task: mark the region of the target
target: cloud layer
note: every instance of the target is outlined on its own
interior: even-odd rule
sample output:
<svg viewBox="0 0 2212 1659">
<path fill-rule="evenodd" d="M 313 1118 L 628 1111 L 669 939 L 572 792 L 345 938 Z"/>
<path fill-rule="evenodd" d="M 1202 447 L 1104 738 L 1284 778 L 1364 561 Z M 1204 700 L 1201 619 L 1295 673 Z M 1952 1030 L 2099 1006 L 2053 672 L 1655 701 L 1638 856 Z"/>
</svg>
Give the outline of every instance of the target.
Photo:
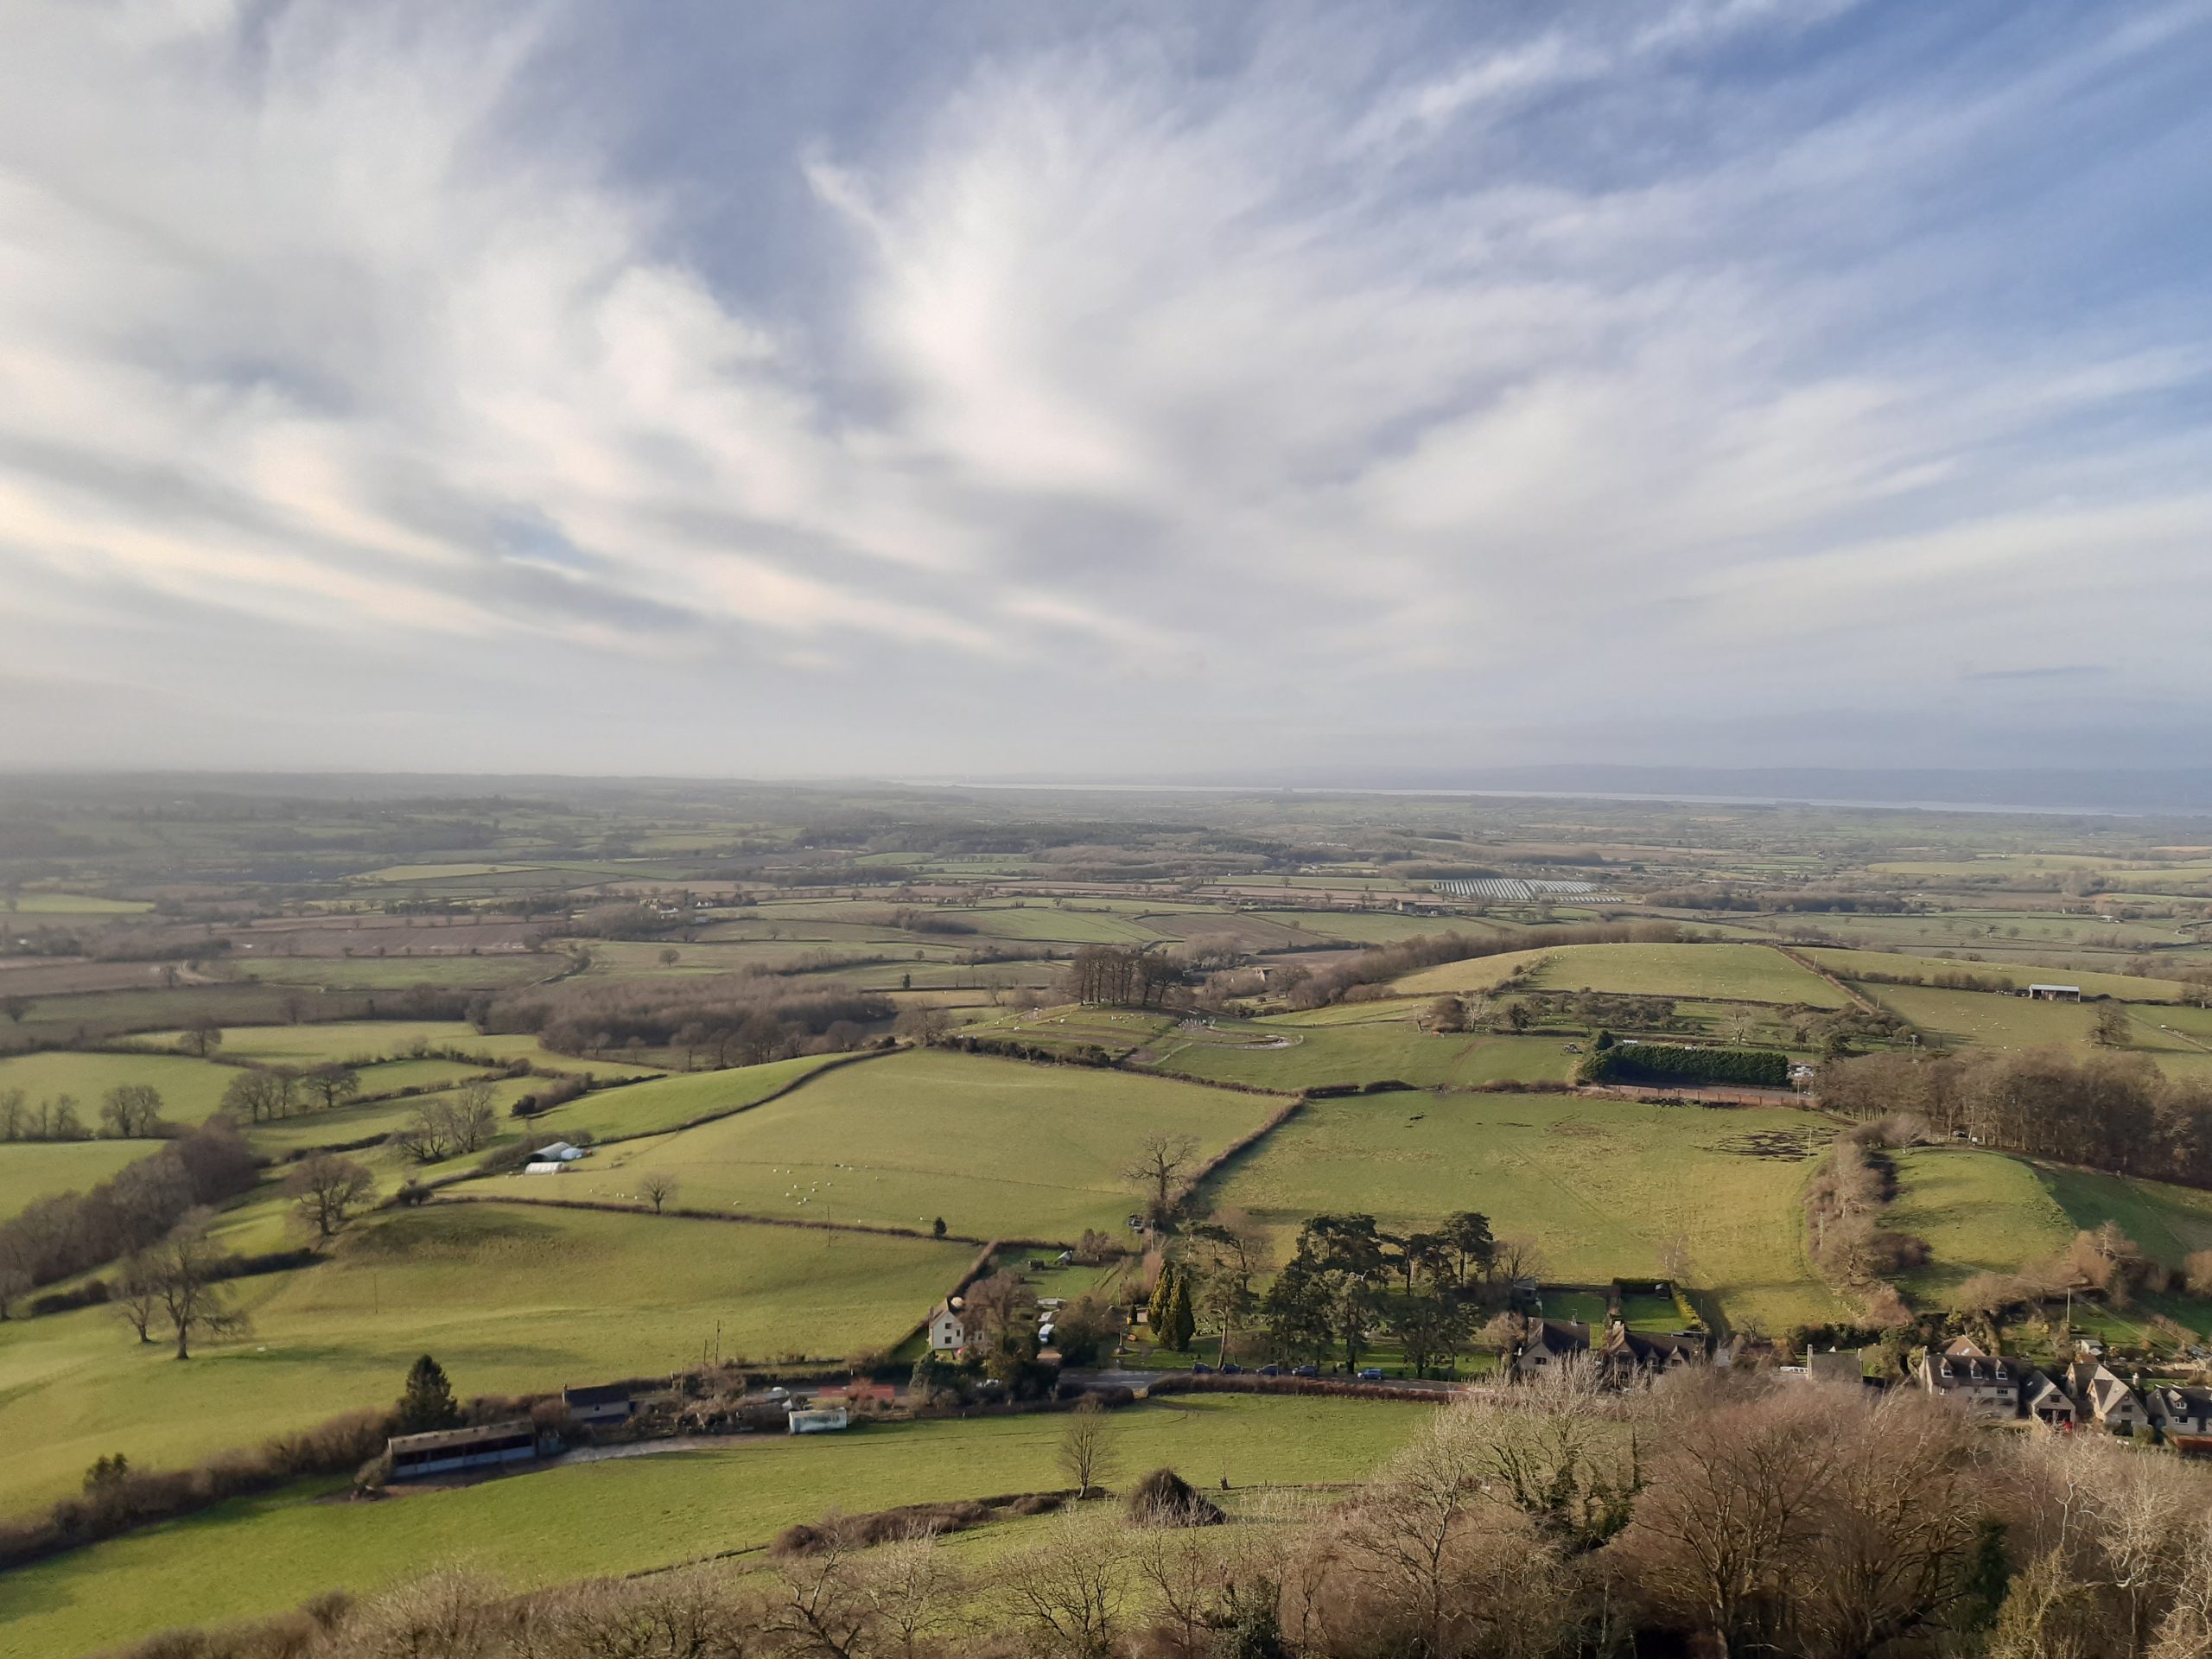
<svg viewBox="0 0 2212 1659">
<path fill-rule="evenodd" d="M 1610 760 L 1773 763 L 2206 762 L 2212 542 L 2210 7 L 1758 3 L 1729 0 L 1580 8 L 1420 6 L 1075 9 L 652 7 L 619 39 L 597 9 L 37 0 L 0 18 L 0 762 L 718 772 L 1199 772 L 1214 766 Z"/>
</svg>

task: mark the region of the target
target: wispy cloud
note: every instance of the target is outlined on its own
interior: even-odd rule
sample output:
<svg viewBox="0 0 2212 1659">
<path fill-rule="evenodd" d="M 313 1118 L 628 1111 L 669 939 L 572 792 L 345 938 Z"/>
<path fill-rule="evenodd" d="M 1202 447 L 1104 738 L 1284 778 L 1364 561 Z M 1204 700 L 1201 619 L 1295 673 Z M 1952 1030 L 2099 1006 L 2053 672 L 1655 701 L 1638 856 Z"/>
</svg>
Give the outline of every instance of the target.
<svg viewBox="0 0 2212 1659">
<path fill-rule="evenodd" d="M 1096 764 L 1197 766 L 1324 742 L 1364 759 L 1449 731 L 1473 761 L 1671 717 L 1683 759 L 1820 760 L 1730 749 L 1747 696 L 1813 730 L 2036 677 L 2186 718 L 2212 700 L 2200 651 L 2212 353 L 2203 333 L 2212 16 L 2199 3 L 2088 10 L 2029 29 L 1996 3 L 1924 13 L 1702 0 L 1539 21 L 1418 4 L 1249 13 L 1205 34 L 1165 10 L 1045 29 L 1020 11 L 970 15 L 970 55 L 870 56 L 867 18 L 779 35 L 804 62 L 737 51 L 711 18 L 607 55 L 567 8 L 49 1 L 0 17 L 0 598 L 28 683 L 193 682 L 193 754 L 486 763 L 448 717 L 475 710 L 521 764 L 749 768 L 1067 765 L 1058 732 L 1080 726 Z M 96 716 L 7 726 L 0 762 L 175 755 L 176 734 Z M 690 56 L 720 53 L 785 124 L 662 106 Z M 2132 639 L 2093 674 L 2081 665 L 2084 628 Z M 318 695 L 286 701 L 296 646 L 316 666 Z M 783 90 L 834 60 L 841 93 Z"/>
</svg>

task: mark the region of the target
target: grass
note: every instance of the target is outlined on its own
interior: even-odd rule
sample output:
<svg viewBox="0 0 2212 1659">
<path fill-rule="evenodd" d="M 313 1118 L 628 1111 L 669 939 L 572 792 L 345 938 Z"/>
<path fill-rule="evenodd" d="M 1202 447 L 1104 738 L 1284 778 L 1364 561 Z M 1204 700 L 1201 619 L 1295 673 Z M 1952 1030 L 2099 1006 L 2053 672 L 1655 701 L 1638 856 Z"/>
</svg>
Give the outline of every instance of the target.
<svg viewBox="0 0 2212 1659">
<path fill-rule="evenodd" d="M 1496 1234 L 1533 1241 L 1543 1253 L 1545 1278 L 1584 1282 L 1657 1274 L 1663 1247 L 1681 1235 L 1694 1262 L 1688 1283 L 1715 1291 L 1732 1320 L 1761 1319 L 1771 1328 L 1832 1317 L 1841 1311 L 1805 1262 L 1800 1195 L 1811 1164 L 1754 1154 L 1758 1147 L 1827 1139 L 1833 1125 L 1814 1115 L 1784 1109 L 1704 1109 L 1594 1098 L 1478 1094 L 1439 1099 L 1401 1095 L 1313 1101 L 1234 1168 L 1218 1188 L 1222 1203 L 1250 1211 L 1284 1245 L 1305 1217 L 1325 1211 L 1365 1211 L 1392 1225 L 1425 1224 L 1467 1208 L 1489 1215 Z"/>
<path fill-rule="evenodd" d="M 30 915 L 112 915 L 143 914 L 155 908 L 149 901 L 124 899 L 60 893 L 22 893 L 6 907 L 10 912 Z"/>
<path fill-rule="evenodd" d="M 130 1164 L 160 1149 L 160 1141 L 96 1140 L 73 1143 L 0 1143 L 0 1222 L 10 1219 L 37 1201 L 67 1192 L 85 1192 Z"/>
<path fill-rule="evenodd" d="M 2179 996 L 2183 988 L 2174 981 L 2113 973 L 2089 972 L 2053 967 L 1911 956 L 1881 952 L 1815 947 L 1807 949 L 1803 954 L 1839 976 L 1850 980 L 1864 974 L 1933 975 L 1961 972 L 2003 980 L 2017 989 L 2041 982 L 2077 984 L 2086 995 L 2111 996 L 2131 1001 L 2171 1001 Z"/>
<path fill-rule="evenodd" d="M 174 1122 L 197 1124 L 213 1114 L 237 1072 L 236 1069 L 184 1056 L 50 1051 L 0 1058 L 0 1093 L 21 1088 L 31 1104 L 67 1095 L 75 1099 L 79 1116 L 87 1128 L 98 1128 L 100 1103 L 110 1089 L 126 1084 L 147 1084 L 161 1091 L 163 1117 Z"/>
<path fill-rule="evenodd" d="M 675 1135 L 624 1143 L 557 1177 L 512 1176 L 482 1184 L 488 1189 L 531 1197 L 555 1188 L 562 1197 L 629 1198 L 649 1171 L 676 1173 L 687 1206 L 916 1227 L 942 1215 L 956 1234 L 1072 1240 L 1088 1227 L 1118 1231 L 1137 1194 L 1118 1174 L 1147 1133 L 1191 1133 L 1211 1153 L 1256 1126 L 1276 1104 L 1266 1098 L 1116 1072 L 917 1051 L 841 1069 L 761 1108 Z"/>
<path fill-rule="evenodd" d="M 600 1140 L 658 1134 L 715 1113 L 734 1111 L 847 1057 L 830 1055 L 805 1057 L 728 1070 L 668 1076 L 619 1087 L 596 1090 L 531 1120 L 531 1133 L 549 1141 L 587 1131 Z"/>
<path fill-rule="evenodd" d="M 1222 1022 L 1209 1031 L 1173 1033 L 1161 1046 L 1157 1069 L 1205 1080 L 1233 1082 L 1284 1090 L 1395 1078 L 1422 1089 L 1465 1088 L 1498 1080 L 1564 1080 L 1573 1062 L 1557 1038 L 1465 1034 L 1433 1036 L 1419 1029 L 1398 1006 L 1394 1014 L 1329 1027 L 1290 1027 L 1266 1021 Z"/>
<path fill-rule="evenodd" d="M 1515 967 L 1534 960 L 1541 963 L 1533 980 L 1537 988 L 1831 1007 L 1846 1007 L 1848 1000 L 1835 988 L 1772 947 L 1745 942 L 1694 944 L 1622 944 L 1561 946 L 1441 965 L 1399 980 L 1395 988 L 1407 995 L 1430 995 L 1491 988 Z"/>
<path fill-rule="evenodd" d="M 424 984 L 451 989 L 497 988 L 533 982 L 550 977 L 567 965 L 563 957 L 542 954 L 499 953 L 480 955 L 442 955 L 339 957 L 277 957 L 239 963 L 239 977 L 265 983 L 314 986 L 334 990 L 395 989 Z"/>
<path fill-rule="evenodd" d="M 246 1026 L 225 1029 L 219 1053 L 232 1059 L 250 1059 L 269 1064 L 308 1066 L 334 1062 L 363 1064 L 407 1057 L 417 1043 L 429 1048 L 460 1046 L 476 1053 L 477 1033 L 472 1027 L 461 1021 L 366 1020 L 294 1025 Z M 177 1033 L 154 1036 L 149 1040 L 175 1040 Z"/>
<path fill-rule="evenodd" d="M 839 1437 L 764 1437 L 718 1449 L 562 1468 L 371 1504 L 312 1503 L 294 1496 L 232 1503 L 200 1516 L 101 1545 L 0 1579 L 0 1656 L 60 1659 L 170 1625 L 229 1620 L 276 1611 L 334 1586 L 364 1592 L 454 1561 L 527 1587 L 588 1575 L 632 1573 L 766 1544 L 784 1527 L 837 1508 L 855 1514 L 912 1502 L 1063 1487 L 1056 1458 L 1065 1421 L 1052 1414 L 866 1427 Z M 1411 1437 L 1435 1408 L 1409 1403 L 1208 1395 L 1134 1408 L 1112 1418 L 1109 1432 L 1125 1472 L 1172 1465 L 1203 1487 L 1227 1474 L 1236 1484 L 1339 1483 L 1363 1476 Z"/>
<path fill-rule="evenodd" d="M 2002 995 L 1915 987 L 1868 984 L 1863 988 L 1868 995 L 1915 1026 L 1946 1042 L 1996 1047 L 2030 1047 L 2053 1044 L 2084 1050 L 2088 1048 L 2097 1011 L 2084 1004 L 2037 1001 Z"/>
<path fill-rule="evenodd" d="M 1963 1280 L 1980 1271 L 2015 1272 L 2031 1260 L 2048 1257 L 2064 1246 L 2075 1230 L 2034 1165 L 2006 1154 L 1967 1148 L 1913 1148 L 1895 1154 L 1899 1182 L 1898 1196 L 1886 1214 L 1886 1225 L 1927 1241 L 1932 1252 L 1929 1262 L 1907 1277 L 1903 1287 L 1917 1300 L 1937 1304 Z"/>
<path fill-rule="evenodd" d="M 145 1466 L 175 1465 L 395 1395 L 408 1363 L 423 1351 L 435 1353 L 463 1395 L 556 1389 L 565 1383 L 668 1372 L 696 1359 L 719 1338 L 725 1355 L 835 1357 L 893 1344 L 960 1274 L 972 1250 L 921 1240 L 524 1206 L 434 1204 L 419 1211 L 387 1212 L 346 1236 L 325 1265 L 241 1281 L 255 1329 L 245 1340 L 207 1347 L 181 1365 L 161 1345 L 143 1347 L 100 1308 L 0 1325 L 0 1386 L 11 1431 L 0 1446 L 0 1491 L 16 1510 L 71 1491 L 95 1456 L 118 1450 Z"/>
</svg>

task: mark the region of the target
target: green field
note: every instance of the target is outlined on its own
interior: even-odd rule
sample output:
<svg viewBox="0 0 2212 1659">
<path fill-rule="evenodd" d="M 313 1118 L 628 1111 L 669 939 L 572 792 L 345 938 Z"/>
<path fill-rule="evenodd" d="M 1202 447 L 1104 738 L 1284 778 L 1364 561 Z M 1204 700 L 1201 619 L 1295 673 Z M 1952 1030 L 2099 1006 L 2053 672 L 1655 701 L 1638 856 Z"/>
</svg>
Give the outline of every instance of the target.
<svg viewBox="0 0 2212 1659">
<path fill-rule="evenodd" d="M 1803 953 L 1840 977 L 1854 980 L 1863 975 L 1919 975 L 1923 976 L 1962 972 L 2002 980 L 2018 990 L 2032 983 L 2056 982 L 2077 985 L 2088 995 L 2107 995 L 2131 1001 L 2172 1001 L 2183 988 L 2173 981 L 2115 973 L 2086 972 L 2070 969 L 1904 955 L 1886 952 L 1812 947 Z"/>
<path fill-rule="evenodd" d="M 1204 1080 L 1232 1082 L 1283 1090 L 1394 1079 L 1427 1089 L 1469 1088 L 1496 1081 L 1565 1080 L 1574 1062 L 1557 1038 L 1475 1034 L 1434 1035 L 1420 1030 L 1397 1003 L 1395 1017 L 1373 1015 L 1360 1023 L 1297 1027 L 1270 1021 L 1221 1021 L 1204 1032 L 1177 1032 L 1157 1045 L 1156 1069 Z"/>
<path fill-rule="evenodd" d="M 2046 1260 L 2064 1246 L 2076 1229 L 2050 1191 L 2047 1173 L 2010 1154 L 1966 1148 L 1929 1147 L 1904 1150 L 1895 1154 L 1900 1190 L 1884 1220 L 1893 1230 L 1926 1240 L 1931 1249 L 1930 1262 L 1906 1277 L 1904 1287 L 1916 1300 L 1940 1306 L 1944 1295 L 1976 1271 L 2017 1272 L 2031 1262 Z"/>
<path fill-rule="evenodd" d="M 1944 1042 L 1995 1047 L 2031 1047 L 2051 1044 L 2085 1050 L 2089 1045 L 2096 1009 L 2085 1004 L 2038 1001 L 2005 995 L 1870 983 L 1862 988 L 1870 996 L 1923 1031 Z"/>
<path fill-rule="evenodd" d="M 129 1164 L 160 1150 L 160 1141 L 96 1140 L 59 1143 L 0 1143 L 0 1222 L 12 1218 L 35 1202 L 67 1192 L 86 1192 Z"/>
<path fill-rule="evenodd" d="M 51 1051 L 0 1058 L 0 1092 L 21 1088 L 31 1104 L 67 1095 L 75 1099 L 79 1116 L 88 1128 L 98 1128 L 100 1102 L 110 1089 L 126 1084 L 149 1084 L 162 1092 L 164 1118 L 180 1123 L 199 1123 L 217 1111 L 224 1093 L 237 1075 L 234 1068 L 178 1055 Z"/>
<path fill-rule="evenodd" d="M 1401 1095 L 1313 1101 L 1234 1167 L 1217 1189 L 1221 1203 L 1250 1211 L 1285 1243 L 1305 1217 L 1325 1211 L 1365 1211 L 1393 1224 L 1418 1224 L 1468 1208 L 1489 1215 L 1497 1235 L 1533 1240 L 1543 1252 L 1546 1277 L 1585 1281 L 1658 1274 L 1662 1249 L 1677 1235 L 1687 1240 L 1693 1266 L 1688 1282 L 1715 1291 L 1732 1321 L 1760 1320 L 1770 1329 L 1831 1318 L 1841 1311 L 1805 1262 L 1800 1194 L 1812 1163 L 1761 1154 L 1825 1142 L 1834 1125 L 1815 1115 L 1788 1109 L 1657 1106 L 1602 1098 L 1478 1094 L 1443 1098 Z"/>
<path fill-rule="evenodd" d="M 1771 947 L 1751 944 L 1724 943 L 1700 944 L 1622 944 L 1562 946 L 1441 965 L 1399 980 L 1394 988 L 1403 995 L 1432 995 L 1491 988 L 1515 967 L 1535 960 L 1542 963 L 1533 982 L 1540 988 L 1748 1001 L 1829 1008 L 1847 1007 L 1848 999 L 1834 986 Z"/>
<path fill-rule="evenodd" d="M 225 1029 L 219 1053 L 232 1059 L 250 1059 L 268 1064 L 308 1066 L 333 1062 L 359 1065 L 407 1057 L 417 1045 L 429 1048 L 460 1046 L 476 1053 L 477 1034 L 472 1026 L 458 1021 L 366 1020 L 309 1024 L 235 1027 Z M 179 1033 L 150 1035 L 149 1041 L 176 1041 Z"/>
<path fill-rule="evenodd" d="M 12 1510 L 72 1491 L 93 1457 L 115 1450 L 147 1466 L 177 1465 L 392 1395 L 410 1361 L 426 1349 L 438 1354 L 462 1394 L 557 1389 L 565 1383 L 672 1371 L 711 1349 L 719 1329 L 724 1354 L 771 1358 L 789 1352 L 830 1359 L 893 1344 L 960 1274 L 973 1250 L 922 1240 L 537 1207 L 436 1203 L 418 1211 L 389 1212 L 346 1236 L 327 1264 L 241 1282 L 255 1328 L 243 1341 L 210 1346 L 179 1364 L 159 1345 L 143 1347 L 101 1308 L 0 1325 L 0 1386 L 10 1432 L 0 1446 L 0 1489 Z"/>
<path fill-rule="evenodd" d="M 548 1141 L 588 1132 L 601 1140 L 657 1134 L 711 1115 L 737 1110 L 848 1056 L 807 1056 L 751 1066 L 650 1078 L 646 1081 L 595 1090 L 531 1120 L 531 1133 Z M 882 1063 L 871 1060 L 855 1063 L 865 1066 Z"/>
<path fill-rule="evenodd" d="M 629 1199 L 644 1173 L 671 1172 L 681 1179 L 685 1206 L 924 1227 L 941 1215 L 956 1234 L 1072 1240 L 1088 1227 L 1119 1231 L 1137 1196 L 1117 1175 L 1147 1131 L 1194 1134 L 1205 1151 L 1217 1149 L 1260 1123 L 1275 1103 L 1263 1097 L 1117 1072 L 917 1051 L 842 1068 L 770 1104 L 678 1135 L 623 1143 L 558 1176 L 510 1176 L 482 1184 L 514 1195 Z"/>
<path fill-rule="evenodd" d="M 37 916 L 62 915 L 99 915 L 110 916 L 143 914 L 155 908 L 150 902 L 61 893 L 29 892 L 18 894 L 5 908 L 10 912 Z"/>
<path fill-rule="evenodd" d="M 427 984 L 446 988 L 497 988 L 542 981 L 567 967 L 567 959 L 558 955 L 499 953 L 475 956 L 441 955 L 338 957 L 273 957 L 238 963 L 239 977 L 265 983 L 311 986 L 334 990 L 382 990 Z"/>
<path fill-rule="evenodd" d="M 954 1499 L 1065 1486 L 1055 1459 L 1065 1419 L 1040 1415 L 867 1427 L 842 1436 L 748 1438 L 720 1449 L 561 1468 L 372 1503 L 314 1503 L 295 1495 L 239 1503 L 0 1577 L 0 1656 L 64 1659 L 171 1625 L 226 1620 L 277 1611 L 334 1586 L 365 1592 L 452 1562 L 511 1580 L 519 1589 L 593 1574 L 631 1573 L 765 1544 L 785 1526 L 836 1510 L 856 1514 L 925 1499 Z M 1109 1428 L 1122 1468 L 1131 1475 L 1166 1465 L 1206 1487 L 1227 1475 L 1235 1484 L 1339 1483 L 1363 1476 L 1413 1435 L 1435 1408 L 1414 1403 L 1188 1395 L 1117 1414 Z"/>
</svg>

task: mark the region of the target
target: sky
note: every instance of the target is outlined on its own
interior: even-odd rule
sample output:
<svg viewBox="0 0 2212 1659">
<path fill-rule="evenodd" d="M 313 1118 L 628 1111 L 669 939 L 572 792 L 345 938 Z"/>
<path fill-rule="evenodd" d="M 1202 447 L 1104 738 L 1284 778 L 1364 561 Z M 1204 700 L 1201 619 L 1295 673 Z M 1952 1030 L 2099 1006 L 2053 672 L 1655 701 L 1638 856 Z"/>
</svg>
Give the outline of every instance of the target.
<svg viewBox="0 0 2212 1659">
<path fill-rule="evenodd" d="M 13 0 L 0 8 L 0 766 L 1116 777 L 1605 761 L 1739 766 L 2205 766 L 2212 746 L 2212 0 L 1704 0 L 1138 3 L 1134 0 L 636 0 L 625 5 L 393 0 Z"/>
</svg>

